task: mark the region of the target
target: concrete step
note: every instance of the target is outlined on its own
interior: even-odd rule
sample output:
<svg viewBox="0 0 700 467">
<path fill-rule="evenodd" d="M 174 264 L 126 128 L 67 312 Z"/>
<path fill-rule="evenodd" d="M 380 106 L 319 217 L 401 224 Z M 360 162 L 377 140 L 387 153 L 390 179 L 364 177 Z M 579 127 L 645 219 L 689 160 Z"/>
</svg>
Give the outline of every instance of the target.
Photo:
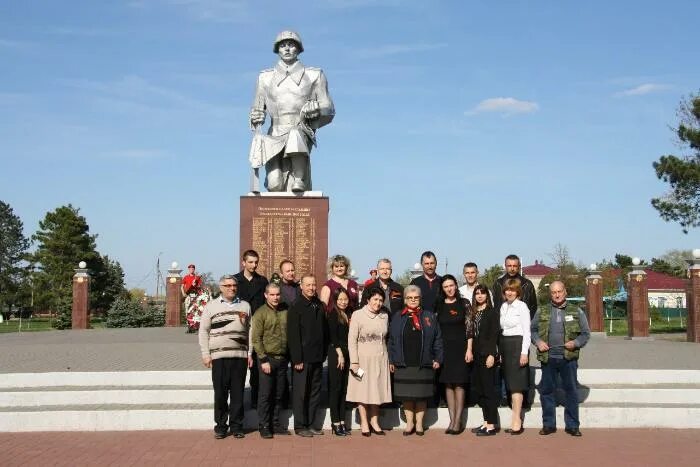
<svg viewBox="0 0 700 467">
<path fill-rule="evenodd" d="M 196 386 L 172 388 L 160 386 L 119 388 L 111 386 L 106 387 L 91 387 L 88 391 L 83 387 L 42 388 L 37 387 L 26 390 L 19 388 L 11 390 L 0 390 L 0 408 L 15 407 L 45 407 L 75 405 L 110 405 L 188 404 L 194 401 L 202 402 L 211 400 L 213 396 L 211 387 Z M 700 400 L 700 385 L 694 385 L 678 388 L 643 387 L 637 386 L 599 387 L 593 385 L 579 387 L 580 402 L 586 405 L 594 403 L 629 403 L 683 405 L 693 404 Z"/>
<path fill-rule="evenodd" d="M 210 371 L 139 371 L 135 372 L 35 373 L 0 374 L 0 431 L 90 430 L 211 429 L 213 414 Z M 692 370 L 579 370 L 581 406 L 579 411 L 583 427 L 629 427 L 700 428 L 700 371 Z M 449 422 L 448 409 L 429 409 L 426 422 L 436 428 L 446 428 Z M 401 428 L 403 424 L 398 409 L 382 409 L 383 426 Z M 540 427 L 541 413 L 536 394 L 534 403 L 526 418 L 526 426 Z M 467 410 L 469 427 L 481 423 L 481 410 L 475 407 Z M 249 409 L 246 413 L 246 427 L 257 427 L 257 414 Z M 330 426 L 328 409 L 318 413 L 326 427 Z M 502 420 L 510 420 L 510 409 L 499 409 Z M 558 424 L 563 427 L 563 409 L 558 407 Z M 539 382 L 539 369 L 534 369 L 533 380 Z"/>
<path fill-rule="evenodd" d="M 40 406 L 24 410 L 0 409 L 0 431 L 9 432 L 54 431 L 118 431 L 141 430 L 211 430 L 213 426 L 213 407 L 207 406 L 154 405 L 150 406 L 133 406 L 102 410 L 91 406 L 85 410 L 86 406 L 69 406 L 56 410 L 46 410 Z M 625 406 L 601 405 L 580 406 L 581 429 L 590 428 L 700 428 L 700 405 L 685 406 L 629 404 Z M 426 416 L 426 426 L 435 429 L 444 429 L 450 424 L 447 409 L 428 409 Z M 380 423 L 385 428 L 402 429 L 405 424 L 399 409 L 382 409 Z M 525 415 L 525 427 L 541 428 L 541 408 L 535 404 Z M 467 426 L 471 428 L 482 424 L 481 409 L 469 408 L 465 414 Z M 249 409 L 245 414 L 245 428 L 257 429 L 257 414 Z M 510 409 L 500 407 L 499 414 L 503 426 L 507 428 L 511 415 Z M 325 429 L 330 429 L 330 419 L 327 410 L 318 413 L 317 424 L 322 422 Z M 557 411 L 557 426 L 564 427 L 563 408 L 559 407 Z M 289 412 L 285 410 L 281 420 L 286 420 L 289 428 L 293 428 L 293 420 Z M 357 430 L 357 414 L 354 410 L 351 415 L 353 428 Z"/>
<path fill-rule="evenodd" d="M 211 371 L 202 371 L 133 371 L 111 372 L 60 372 L 38 373 L 8 373 L 0 374 L 0 389 L 17 388 L 75 386 L 192 386 L 209 386 L 211 382 Z M 580 385 L 629 385 L 690 384 L 700 385 L 700 370 L 667 370 L 609 369 L 581 369 L 577 372 Z M 540 368 L 532 367 L 535 384 L 540 381 Z"/>
</svg>

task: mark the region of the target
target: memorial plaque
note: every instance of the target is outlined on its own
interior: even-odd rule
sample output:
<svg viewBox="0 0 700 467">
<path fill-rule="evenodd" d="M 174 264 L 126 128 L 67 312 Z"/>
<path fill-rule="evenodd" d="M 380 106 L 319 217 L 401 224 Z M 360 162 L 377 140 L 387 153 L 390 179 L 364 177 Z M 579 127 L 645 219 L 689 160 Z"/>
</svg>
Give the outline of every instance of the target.
<svg viewBox="0 0 700 467">
<path fill-rule="evenodd" d="M 257 273 L 269 278 L 273 272 L 278 272 L 278 265 L 285 258 L 294 262 L 297 278 L 308 273 L 314 274 L 321 283 L 325 282 L 326 274 L 325 267 L 328 255 L 328 224 L 329 202 L 328 197 L 291 196 L 287 195 L 275 196 L 251 196 L 240 196 L 240 234 L 239 257 L 244 250 L 253 249 L 259 253 L 260 261 Z"/>
</svg>

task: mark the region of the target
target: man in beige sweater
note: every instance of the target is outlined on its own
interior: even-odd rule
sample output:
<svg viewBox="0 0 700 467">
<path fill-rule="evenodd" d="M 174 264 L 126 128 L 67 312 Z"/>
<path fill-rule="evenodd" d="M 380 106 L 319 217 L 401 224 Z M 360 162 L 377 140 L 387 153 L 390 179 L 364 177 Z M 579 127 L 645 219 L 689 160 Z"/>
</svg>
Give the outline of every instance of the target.
<svg viewBox="0 0 700 467">
<path fill-rule="evenodd" d="M 233 275 L 223 275 L 219 282 L 221 295 L 207 303 L 201 318 L 199 333 L 199 341 L 204 367 L 212 369 L 212 379 L 214 391 L 214 399 L 215 439 L 222 439 L 226 437 L 229 427 L 234 438 L 244 438 L 243 423 L 244 416 L 243 401 L 245 381 L 247 370 L 252 364 L 250 340 L 250 331 L 251 315 L 250 304 L 237 298 L 237 281 Z"/>
</svg>

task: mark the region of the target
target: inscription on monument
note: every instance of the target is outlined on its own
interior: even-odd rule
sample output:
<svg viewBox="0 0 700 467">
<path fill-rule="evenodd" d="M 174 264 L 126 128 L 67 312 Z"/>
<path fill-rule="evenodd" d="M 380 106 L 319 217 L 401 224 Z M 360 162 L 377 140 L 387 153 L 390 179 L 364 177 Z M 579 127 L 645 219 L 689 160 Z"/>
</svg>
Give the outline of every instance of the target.
<svg viewBox="0 0 700 467">
<path fill-rule="evenodd" d="M 258 272 L 268 278 L 275 271 L 274 266 L 279 264 L 284 259 L 294 258 L 296 269 L 303 271 L 311 271 L 314 265 L 315 257 L 312 245 L 316 243 L 315 232 L 315 221 L 311 217 L 310 208 L 280 207 L 266 207 L 258 206 L 253 214 L 252 223 L 252 248 L 258 252 L 262 258 L 266 259 L 261 266 L 271 265 L 272 270 L 259 268 Z"/>
<path fill-rule="evenodd" d="M 304 274 L 313 273 L 325 278 L 325 263 L 327 255 L 328 215 L 328 198 L 253 197 L 241 197 L 241 251 L 252 247 L 261 256 L 257 272 L 269 278 L 274 272 L 278 272 L 278 265 L 282 260 L 289 259 L 295 263 L 297 278 Z"/>
</svg>

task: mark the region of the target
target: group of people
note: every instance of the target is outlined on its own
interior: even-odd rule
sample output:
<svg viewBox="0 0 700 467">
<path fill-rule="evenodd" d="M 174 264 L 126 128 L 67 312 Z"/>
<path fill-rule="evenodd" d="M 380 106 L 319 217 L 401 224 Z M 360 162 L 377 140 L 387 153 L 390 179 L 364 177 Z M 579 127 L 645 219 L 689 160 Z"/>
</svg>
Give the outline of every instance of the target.
<svg viewBox="0 0 700 467">
<path fill-rule="evenodd" d="M 542 436 L 556 432 L 555 393 L 559 376 L 565 393 L 565 432 L 580 437 L 576 372 L 579 350 L 587 343 L 590 333 L 584 312 L 566 300 L 566 288 L 560 280 L 550 283 L 550 304 L 538 307 L 533 283 L 521 275 L 519 258 L 513 254 L 505 258 L 505 274 L 496 280 L 491 290 L 478 282 L 478 266 L 468 261 L 463 268 L 465 283 L 461 288 L 453 275 L 437 275 L 437 257 L 428 250 L 421 255 L 422 274 L 404 288 L 392 279 L 392 262 L 384 257 L 377 262 L 376 275 L 361 288 L 350 276 L 350 259 L 340 254 L 328 259 L 328 280 L 319 285 L 314 275 L 305 275 L 297 282 L 292 261 L 282 261 L 276 280 L 271 282 L 256 272 L 260 256 L 251 249 L 242 254 L 242 272 L 220 278 L 221 295 L 206 305 L 199 330 L 199 342 L 204 366 L 211 368 L 214 391 L 215 438 L 243 437 L 243 392 L 248 369 L 250 373 L 251 400 L 258 413 L 260 435 L 264 438 L 290 433 L 279 415 L 287 400 L 287 375 L 291 364 L 294 434 L 308 438 L 324 434 L 315 417 L 320 406 L 324 364 L 327 360 L 329 406 L 333 435 L 348 436 L 351 428 L 346 425 L 346 413 L 351 403 L 357 406 L 362 436 L 385 435 L 379 421 L 380 405 L 401 403 L 406 421 L 403 436 L 425 435 L 424 415 L 429 401 L 437 397 L 445 399 L 450 419 L 446 434 L 457 435 L 465 430 L 462 418 L 468 386 L 472 386 L 482 409 L 483 423 L 471 431 L 478 436 L 493 436 L 499 431 L 498 412 L 502 379 L 512 407 L 511 426 L 504 431 L 515 436 L 523 433 L 523 398 L 530 388 L 529 350 L 534 343 L 543 373 L 539 387 L 543 416 Z"/>
</svg>

